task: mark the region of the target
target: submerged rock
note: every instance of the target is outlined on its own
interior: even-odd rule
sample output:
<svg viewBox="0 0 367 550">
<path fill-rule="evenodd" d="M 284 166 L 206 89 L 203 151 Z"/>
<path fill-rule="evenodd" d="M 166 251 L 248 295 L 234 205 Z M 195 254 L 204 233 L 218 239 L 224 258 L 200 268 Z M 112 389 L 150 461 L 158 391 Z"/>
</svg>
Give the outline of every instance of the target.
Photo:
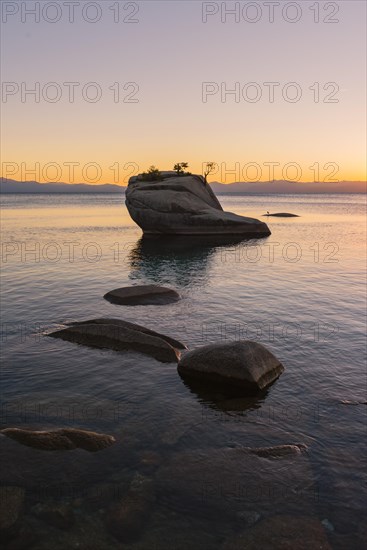
<svg viewBox="0 0 367 550">
<path fill-rule="evenodd" d="M 180 415 L 170 415 L 170 419 L 165 429 L 163 429 L 160 435 L 160 442 L 165 446 L 175 446 L 182 437 L 193 429 L 197 425 L 197 421 L 192 419 L 190 416 L 186 417 L 184 413 Z"/>
<path fill-rule="evenodd" d="M 145 472 L 150 473 L 154 472 L 158 468 L 162 462 L 162 457 L 157 451 L 146 450 L 141 452 L 139 458 L 139 469 Z"/>
<path fill-rule="evenodd" d="M 239 521 L 243 526 L 247 528 L 255 524 L 260 520 L 261 516 L 255 511 L 243 511 L 237 513 L 236 516 Z"/>
<path fill-rule="evenodd" d="M 23 511 L 25 492 L 23 488 L 14 486 L 0 486 L 0 533 L 5 536 L 13 534 L 17 523 Z"/>
<path fill-rule="evenodd" d="M 342 400 L 340 403 L 344 405 L 367 405 L 367 401 L 358 401 L 346 400 Z"/>
<path fill-rule="evenodd" d="M 105 509 L 111 505 L 111 503 L 119 501 L 122 495 L 126 493 L 126 483 L 119 481 L 111 482 L 113 481 L 107 482 L 103 481 L 103 482 L 95 484 L 88 488 L 83 498 L 82 506 L 90 512 L 94 512 L 101 509 Z"/>
<path fill-rule="evenodd" d="M 104 298 L 111 303 L 121 305 L 160 305 L 167 304 L 178 301 L 180 299 L 180 295 L 174 290 L 166 287 L 155 285 L 135 285 L 137 286 L 119 288 L 111 291 L 105 294 Z"/>
<path fill-rule="evenodd" d="M 27 550 L 33 546 L 40 539 L 40 534 L 36 528 L 31 523 L 24 519 L 21 523 L 17 528 L 15 534 L 11 534 L 9 538 L 5 534 L 1 542 L 6 543 L 5 550 Z"/>
<path fill-rule="evenodd" d="M 326 518 L 321 521 L 321 522 L 325 529 L 331 532 L 334 532 L 335 530 L 335 529 L 332 523 Z"/>
<path fill-rule="evenodd" d="M 75 520 L 72 504 L 63 502 L 40 502 L 32 508 L 32 514 L 52 526 L 60 529 L 67 530 L 71 528 L 74 524 Z"/>
<path fill-rule="evenodd" d="M 37 449 L 50 451 L 57 450 L 70 450 L 80 448 L 92 452 L 100 451 L 114 444 L 116 439 L 113 436 L 94 432 L 69 428 L 60 429 L 52 431 L 34 431 L 17 428 L 5 428 L 0 431 L 0 433 L 26 446 Z"/>
<path fill-rule="evenodd" d="M 180 356 L 180 351 L 173 346 L 179 344 L 181 349 L 185 346 L 182 344 L 169 338 L 139 326 L 122 321 L 101 319 L 103 320 L 95 320 L 74 324 L 64 329 L 49 334 L 49 336 L 80 344 L 102 349 L 111 349 L 117 351 L 133 350 L 153 357 L 162 362 L 177 362 Z"/>
<path fill-rule="evenodd" d="M 275 381 L 284 370 L 283 366 L 276 357 L 261 344 L 251 341 L 241 341 L 222 344 L 213 344 L 201 347 L 186 353 L 178 363 L 178 370 L 182 377 L 190 377 L 230 387 L 239 392 L 253 393 L 261 390 Z"/>
<path fill-rule="evenodd" d="M 274 459 L 281 458 L 287 456 L 296 455 L 300 454 L 306 450 L 307 446 L 303 444 L 286 444 L 284 445 L 275 446 L 271 447 L 249 448 L 243 448 L 248 452 L 256 455 L 257 456 L 269 459 Z"/>
<path fill-rule="evenodd" d="M 266 515 L 276 510 L 280 513 L 309 513 L 313 511 L 318 495 L 318 487 L 314 482 L 312 470 L 306 453 L 292 453 L 284 455 L 273 461 L 255 454 L 250 449 L 238 448 L 207 449 L 172 453 L 170 460 L 156 472 L 156 483 L 160 501 L 176 511 L 207 517 L 218 517 L 218 514 L 238 520 L 238 513 L 251 512 L 255 510 L 257 514 Z"/>
<path fill-rule="evenodd" d="M 154 485 L 150 479 L 137 473 L 132 481 L 129 489 L 126 495 L 116 504 L 111 507 L 106 513 L 106 525 L 113 536 L 122 542 L 130 542 L 139 538 L 149 515 L 153 504 L 155 502 Z"/>
<path fill-rule="evenodd" d="M 237 215 L 229 212 L 224 212 L 212 189 L 201 176 L 193 175 L 167 177 L 163 176 L 163 181 L 149 182 L 143 181 L 138 176 L 130 179 L 126 192 L 126 206 L 132 218 L 142 229 L 144 234 L 157 235 L 161 234 L 172 235 L 241 235 L 251 237 L 262 237 L 270 235 L 270 231 L 266 224 L 256 219 Z"/>
<path fill-rule="evenodd" d="M 320 453 L 320 462 L 321 466 L 319 474 L 321 478 L 326 480 L 324 485 L 320 487 L 319 513 L 321 519 L 327 518 L 335 528 L 335 533 L 344 534 L 357 534 L 357 525 L 362 518 L 367 519 L 366 514 L 367 506 L 366 491 L 360 489 L 366 486 L 366 469 L 360 466 L 366 462 L 364 441 L 358 439 L 342 447 L 339 443 L 345 435 L 345 423 L 340 421 L 340 417 L 336 416 L 340 431 L 331 431 L 334 426 L 330 427 L 329 437 L 333 439 Z M 365 542 L 367 534 L 367 528 L 365 532 L 364 547 L 358 545 L 346 546 L 342 548 L 365 548 Z M 329 495 L 332 495 L 332 505 L 330 505 Z"/>
<path fill-rule="evenodd" d="M 223 550 L 291 550 L 295 549 L 300 550 L 332 550 L 321 522 L 315 517 L 303 516 L 277 515 L 265 519 L 248 529 L 241 534 L 231 537 L 223 546 Z"/>
</svg>

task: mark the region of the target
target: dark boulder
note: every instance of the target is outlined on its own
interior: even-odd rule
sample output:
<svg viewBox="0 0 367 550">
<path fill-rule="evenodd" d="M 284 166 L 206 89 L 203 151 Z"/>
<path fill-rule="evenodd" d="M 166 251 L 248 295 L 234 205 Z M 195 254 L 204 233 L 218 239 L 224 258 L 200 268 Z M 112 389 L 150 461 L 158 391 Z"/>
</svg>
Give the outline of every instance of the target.
<svg viewBox="0 0 367 550">
<path fill-rule="evenodd" d="M 104 296 L 105 299 L 113 304 L 134 306 L 137 305 L 162 305 L 176 302 L 180 299 L 180 295 L 174 290 L 166 287 L 155 285 L 137 285 L 135 286 L 119 288 L 108 292 Z"/>
<path fill-rule="evenodd" d="M 162 362 L 177 362 L 180 356 L 180 351 L 167 342 L 178 343 L 174 341 L 147 329 L 142 329 L 137 325 L 132 326 L 124 321 L 118 322 L 114 320 L 97 320 L 95 321 L 88 321 L 68 326 L 67 328 L 49 334 L 49 336 L 80 344 L 102 349 L 110 349 L 116 351 L 126 351 L 130 350 L 142 353 L 153 357 Z M 180 342 L 180 347 L 184 346 Z"/>
<path fill-rule="evenodd" d="M 186 345 L 179 341 L 166 335 L 152 330 L 140 325 L 119 319 L 111 318 L 99 318 L 95 319 L 85 321 L 69 323 L 70 326 L 86 325 L 91 324 L 103 324 L 111 326 L 115 325 L 124 329 L 134 330 L 153 336 L 160 338 L 169 344 L 173 347 L 179 350 L 185 350 L 187 349 Z"/>
<path fill-rule="evenodd" d="M 182 377 L 194 378 L 223 386 L 227 386 L 238 392 L 253 393 L 262 390 L 276 380 L 285 369 L 277 358 L 262 345 L 256 342 L 246 340 L 221 344 L 213 344 L 195 349 L 186 353 L 178 363 L 178 371 Z"/>
<path fill-rule="evenodd" d="M 267 213 L 262 215 L 264 216 L 281 217 L 298 217 L 300 216 L 295 214 L 289 213 Z"/>
</svg>

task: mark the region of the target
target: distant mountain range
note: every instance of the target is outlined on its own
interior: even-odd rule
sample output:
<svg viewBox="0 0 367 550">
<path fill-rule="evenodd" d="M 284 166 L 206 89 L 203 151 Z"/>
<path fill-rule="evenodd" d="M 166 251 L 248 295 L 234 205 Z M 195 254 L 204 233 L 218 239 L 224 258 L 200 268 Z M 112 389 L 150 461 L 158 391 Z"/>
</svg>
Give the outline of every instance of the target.
<svg viewBox="0 0 367 550">
<path fill-rule="evenodd" d="M 366 182 L 360 181 L 347 181 L 326 183 L 320 182 L 295 182 L 280 180 L 276 180 L 278 181 L 249 183 L 245 182 L 237 182 L 229 184 L 224 184 L 217 182 L 210 183 L 211 187 L 216 193 L 223 194 L 233 193 L 270 194 L 282 194 L 327 193 L 367 193 Z M 58 183 L 40 183 L 36 181 L 29 181 L 23 182 L 4 178 L 0 178 L 0 193 L 111 193 L 120 194 L 125 192 L 126 187 L 114 184 L 100 184 L 93 185 L 80 183 L 76 184 Z"/>
<path fill-rule="evenodd" d="M 296 194 L 319 193 L 367 193 L 367 182 L 357 181 L 325 182 L 296 182 L 280 180 L 269 182 L 259 182 L 253 183 L 241 182 L 237 182 L 229 184 L 224 184 L 217 182 L 210 183 L 212 188 L 216 193 L 240 193 L 263 194 Z"/>
<path fill-rule="evenodd" d="M 109 184 L 95 185 L 79 183 L 77 184 L 70 184 L 58 182 L 56 183 L 40 183 L 36 181 L 25 181 L 25 182 L 2 178 L 0 178 L 0 193 L 80 193 L 122 193 L 127 188 L 113 184 Z"/>
</svg>

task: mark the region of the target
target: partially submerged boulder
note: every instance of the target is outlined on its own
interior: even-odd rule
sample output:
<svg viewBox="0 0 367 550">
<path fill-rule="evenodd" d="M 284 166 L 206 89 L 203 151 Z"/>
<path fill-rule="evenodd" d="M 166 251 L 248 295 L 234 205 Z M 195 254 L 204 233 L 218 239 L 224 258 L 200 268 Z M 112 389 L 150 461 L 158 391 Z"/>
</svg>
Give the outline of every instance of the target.
<svg viewBox="0 0 367 550">
<path fill-rule="evenodd" d="M 100 451 L 114 444 L 116 439 L 113 436 L 94 432 L 70 428 L 66 428 L 50 431 L 38 431 L 26 430 L 18 428 L 5 428 L 0 431 L 0 433 L 26 446 L 37 449 L 50 451 L 57 450 L 70 450 L 80 448 L 92 452 Z"/>
<path fill-rule="evenodd" d="M 340 403 L 344 405 L 367 405 L 367 401 L 360 401 L 354 400 L 356 401 L 348 400 L 342 400 Z"/>
<path fill-rule="evenodd" d="M 71 504 L 66 502 L 50 501 L 43 501 L 34 506 L 31 511 L 33 515 L 44 521 L 54 527 L 65 530 L 70 529 L 74 525 L 75 519 L 73 508 Z"/>
<path fill-rule="evenodd" d="M 275 381 L 284 370 L 283 366 L 277 358 L 262 345 L 256 342 L 246 340 L 221 344 L 213 344 L 201 347 L 186 353 L 178 363 L 178 371 L 183 378 L 187 377 L 218 384 L 229 387 L 238 392 L 253 393 L 260 391 Z"/>
<path fill-rule="evenodd" d="M 213 191 L 201 176 L 193 175 L 169 177 L 163 176 L 163 180 L 156 182 L 143 181 L 139 176 L 130 179 L 126 192 L 126 206 L 132 218 L 146 235 L 242 235 L 248 238 L 270 236 L 270 231 L 266 224 L 254 218 L 245 217 L 224 211 Z"/>
<path fill-rule="evenodd" d="M 180 352 L 178 348 L 183 349 L 185 346 L 179 342 L 170 338 L 140 326 L 120 320 L 112 319 L 97 319 L 71 325 L 64 329 L 49 334 L 49 336 L 80 344 L 102 349 L 111 349 L 116 351 L 133 350 L 153 357 L 162 362 L 177 362 L 180 356 Z"/>
<path fill-rule="evenodd" d="M 244 451 L 254 454 L 259 457 L 270 459 L 276 459 L 288 456 L 297 455 L 301 454 L 303 452 L 307 450 L 307 446 L 303 444 L 283 444 L 285 445 L 280 445 L 269 447 L 249 448 L 245 447 Z"/>
<path fill-rule="evenodd" d="M 179 350 L 186 350 L 187 346 L 181 342 L 175 339 L 161 333 L 152 330 L 145 327 L 141 325 L 129 322 L 124 320 L 112 318 L 98 318 L 79 322 L 68 323 L 69 326 L 91 325 L 98 324 L 102 324 L 110 326 L 119 326 L 122 330 L 126 329 L 138 331 L 148 335 L 154 336 L 160 338 L 175 348 Z"/>
<path fill-rule="evenodd" d="M 105 299 L 114 304 L 123 305 L 161 305 L 176 302 L 180 299 L 180 295 L 174 290 L 166 287 L 155 285 L 137 285 L 135 286 L 119 288 L 108 292 L 104 296 Z"/>
<path fill-rule="evenodd" d="M 295 214 L 289 213 L 267 213 L 262 215 L 265 216 L 270 217 L 268 216 L 277 217 L 298 217 L 300 216 Z"/>
</svg>

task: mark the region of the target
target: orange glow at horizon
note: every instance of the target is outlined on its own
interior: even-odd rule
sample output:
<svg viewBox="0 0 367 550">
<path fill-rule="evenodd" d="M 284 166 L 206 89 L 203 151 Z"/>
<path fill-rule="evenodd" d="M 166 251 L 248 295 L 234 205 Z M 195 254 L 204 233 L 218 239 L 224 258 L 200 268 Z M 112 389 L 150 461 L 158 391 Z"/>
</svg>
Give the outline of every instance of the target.
<svg viewBox="0 0 367 550">
<path fill-rule="evenodd" d="M 71 184 L 82 183 L 92 185 L 112 184 L 126 186 L 130 177 L 147 170 L 153 164 L 161 170 L 173 170 L 173 165 L 180 159 L 168 160 L 158 159 L 154 163 L 154 159 L 140 160 L 136 156 L 135 160 L 112 160 L 101 162 L 89 159 L 79 161 L 74 158 L 70 160 L 39 160 L 35 161 L 31 159 L 15 161 L 13 157 L 9 156 L 12 160 L 8 161 L 3 160 L 1 164 L 0 177 L 21 181 L 37 181 L 41 183 L 57 182 Z M 300 182 L 321 182 L 328 183 L 346 181 L 367 181 L 367 171 L 361 166 L 340 166 L 335 162 L 324 160 L 311 162 L 306 160 L 282 162 L 261 160 L 245 161 L 233 160 L 229 161 L 221 160 L 216 161 L 210 158 L 216 165 L 216 169 L 208 178 L 209 182 L 217 181 L 224 184 L 229 184 L 235 182 L 246 182 L 251 183 L 281 180 Z M 188 171 L 197 174 L 203 174 L 206 162 L 197 162 L 189 165 Z"/>
</svg>

